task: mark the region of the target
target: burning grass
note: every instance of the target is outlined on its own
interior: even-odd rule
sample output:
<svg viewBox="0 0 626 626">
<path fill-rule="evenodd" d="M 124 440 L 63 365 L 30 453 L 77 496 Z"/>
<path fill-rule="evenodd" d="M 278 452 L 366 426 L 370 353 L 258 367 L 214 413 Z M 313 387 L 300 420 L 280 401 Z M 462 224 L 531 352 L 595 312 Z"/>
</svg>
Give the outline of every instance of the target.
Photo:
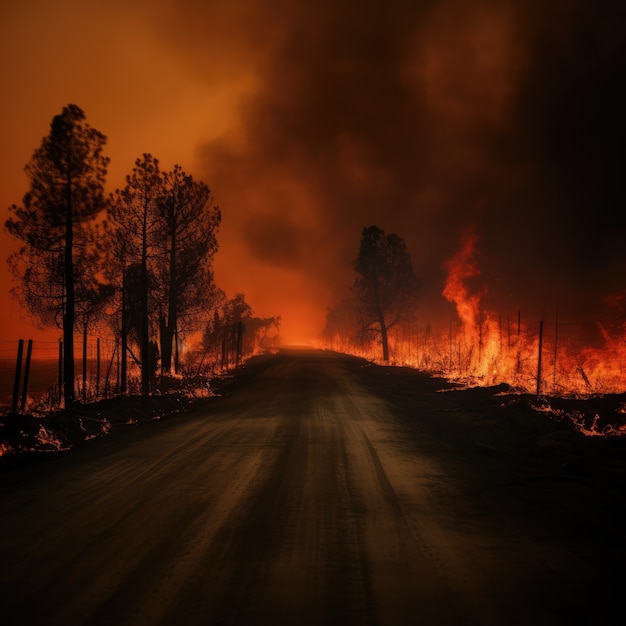
<svg viewBox="0 0 626 626">
<path fill-rule="evenodd" d="M 554 420 L 565 423 L 575 430 L 587 436 L 596 437 L 626 437 L 626 416 L 624 409 L 626 402 L 626 394 L 607 394 L 583 398 L 573 398 L 562 397 L 544 398 L 531 402 L 532 408 L 536 411 L 544 413 Z"/>
<path fill-rule="evenodd" d="M 565 423 L 578 432 L 591 437 L 617 437 L 626 435 L 624 416 L 626 381 L 626 326 L 624 314 L 614 310 L 606 319 L 593 322 L 572 316 L 555 314 L 551 320 L 544 320 L 544 312 L 539 316 L 522 315 L 520 309 L 513 314 L 501 315 L 484 304 L 489 290 L 482 279 L 477 254 L 478 239 L 471 227 L 464 233 L 459 250 L 445 263 L 447 278 L 441 295 L 456 307 L 457 319 L 444 328 L 427 324 L 418 326 L 410 314 L 403 322 L 397 318 L 389 329 L 390 365 L 409 367 L 449 381 L 460 388 L 506 386 L 514 393 L 537 399 L 532 404 L 533 410 Z M 379 364 L 381 351 L 377 337 L 345 334 L 332 337 L 319 346 L 353 354 Z M 626 298 L 607 298 L 607 302 L 620 302 Z"/>
</svg>

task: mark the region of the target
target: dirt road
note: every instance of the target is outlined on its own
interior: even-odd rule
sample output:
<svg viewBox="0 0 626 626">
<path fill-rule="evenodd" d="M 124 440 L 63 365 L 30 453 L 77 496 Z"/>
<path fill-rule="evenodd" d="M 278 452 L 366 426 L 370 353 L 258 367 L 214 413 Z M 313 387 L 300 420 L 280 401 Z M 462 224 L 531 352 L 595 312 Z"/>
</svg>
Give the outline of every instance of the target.
<svg viewBox="0 0 626 626">
<path fill-rule="evenodd" d="M 0 476 L 0 621 L 7 626 L 26 624 L 59 625 L 328 625 L 479 625 L 616 624 L 621 563 L 619 525 L 591 543 L 576 533 L 591 530 L 590 511 L 582 518 L 566 508 L 568 490 L 581 481 L 555 480 L 557 487 L 530 494 L 521 477 L 536 460 L 522 460 L 490 438 L 489 415 L 472 415 L 424 376 L 411 383 L 412 398 L 390 399 L 384 377 L 394 372 L 371 369 L 359 360 L 323 352 L 289 351 L 252 362 L 224 394 L 192 413 L 94 441 L 58 459 L 33 467 L 11 470 Z M 564 491 L 565 497 L 554 508 L 552 495 Z"/>
</svg>

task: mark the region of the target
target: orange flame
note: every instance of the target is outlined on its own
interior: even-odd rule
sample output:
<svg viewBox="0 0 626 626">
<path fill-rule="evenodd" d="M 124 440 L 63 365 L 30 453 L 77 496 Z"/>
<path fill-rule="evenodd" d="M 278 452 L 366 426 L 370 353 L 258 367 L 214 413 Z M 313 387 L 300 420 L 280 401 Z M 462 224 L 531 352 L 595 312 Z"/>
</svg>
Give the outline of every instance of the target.
<svg viewBox="0 0 626 626">
<path fill-rule="evenodd" d="M 466 329 L 476 329 L 479 322 L 480 312 L 480 300 L 486 292 L 486 287 L 477 293 L 471 294 L 466 282 L 468 279 L 480 276 L 480 270 L 475 259 L 475 250 L 478 238 L 473 227 L 469 227 L 463 234 L 461 249 L 443 265 L 448 274 L 442 294 L 446 299 L 455 304 L 459 318 Z"/>
<path fill-rule="evenodd" d="M 475 285 L 481 273 L 476 257 L 478 237 L 471 226 L 463 233 L 459 250 L 444 264 L 447 274 L 442 295 L 455 305 L 460 324 L 450 324 L 448 329 L 435 328 L 429 324 L 421 328 L 411 323 L 395 327 L 389 337 L 392 363 L 417 368 L 462 384 L 488 386 L 504 383 L 521 392 L 554 397 L 576 396 L 583 397 L 624 393 L 626 386 L 626 316 L 614 314 L 606 324 L 598 323 L 593 331 L 579 337 L 582 328 L 565 319 L 563 331 L 557 317 L 545 326 L 543 319 L 522 318 L 519 310 L 514 321 L 485 309 L 482 300 L 487 292 L 486 285 Z M 589 436 L 626 436 L 626 427 L 617 415 L 614 423 L 602 426 L 600 418 L 590 421 L 586 415 L 549 409 L 555 419 L 567 418 L 575 429 Z M 344 335 L 327 343 L 329 347 L 376 361 L 380 356 L 379 346 L 359 343 Z M 626 298 L 619 294 L 606 299 L 606 304 L 622 308 Z"/>
</svg>

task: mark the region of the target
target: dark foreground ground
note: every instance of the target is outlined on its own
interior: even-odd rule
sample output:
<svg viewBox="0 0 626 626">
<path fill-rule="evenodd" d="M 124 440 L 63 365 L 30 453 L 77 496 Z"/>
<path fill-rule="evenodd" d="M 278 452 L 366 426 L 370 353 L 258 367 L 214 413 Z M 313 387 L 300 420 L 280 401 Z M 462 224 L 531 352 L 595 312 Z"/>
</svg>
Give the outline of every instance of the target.
<svg viewBox="0 0 626 626">
<path fill-rule="evenodd" d="M 383 624 L 474 625 L 623 624 L 626 491 L 626 446 L 622 439 L 586 438 L 530 409 L 525 399 L 482 389 L 461 391 L 411 370 L 378 367 L 354 358 L 323 352 L 289 351 L 252 360 L 222 391 L 223 396 L 203 401 L 187 412 L 154 422 L 116 427 L 112 433 L 42 462 L 5 463 L 0 469 L 0 622 L 9 626 L 25 624 L 69 625 Z"/>
</svg>

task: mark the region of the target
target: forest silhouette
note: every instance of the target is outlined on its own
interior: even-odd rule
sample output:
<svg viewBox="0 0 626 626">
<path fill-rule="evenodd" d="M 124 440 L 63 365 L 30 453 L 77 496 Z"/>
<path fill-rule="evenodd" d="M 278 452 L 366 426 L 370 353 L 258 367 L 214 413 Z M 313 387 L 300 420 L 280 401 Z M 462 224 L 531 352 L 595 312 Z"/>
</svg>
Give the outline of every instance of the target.
<svg viewBox="0 0 626 626">
<path fill-rule="evenodd" d="M 281 318 L 257 318 L 241 293 L 230 299 L 215 283 L 213 265 L 221 214 L 206 183 L 196 180 L 178 164 L 168 171 L 162 169 L 158 159 L 147 153 L 137 159 L 124 187 L 109 194 L 105 192 L 108 158 L 105 154 L 106 136 L 90 126 L 81 107 L 71 103 L 52 119 L 49 132 L 24 168 L 30 183 L 21 205 L 12 205 L 5 227 L 22 244 L 7 260 L 16 282 L 11 293 L 39 327 L 61 328 L 62 397 L 66 410 L 76 402 L 75 335 L 81 333 L 85 341 L 95 327 L 113 337 L 120 354 L 119 393 L 127 393 L 128 363 L 139 369 L 140 395 L 147 396 L 159 390 L 160 378 L 182 374 L 181 352 L 193 335 L 200 335 L 200 364 L 240 362 L 244 352 L 250 352 L 268 336 L 277 337 Z"/>
</svg>

